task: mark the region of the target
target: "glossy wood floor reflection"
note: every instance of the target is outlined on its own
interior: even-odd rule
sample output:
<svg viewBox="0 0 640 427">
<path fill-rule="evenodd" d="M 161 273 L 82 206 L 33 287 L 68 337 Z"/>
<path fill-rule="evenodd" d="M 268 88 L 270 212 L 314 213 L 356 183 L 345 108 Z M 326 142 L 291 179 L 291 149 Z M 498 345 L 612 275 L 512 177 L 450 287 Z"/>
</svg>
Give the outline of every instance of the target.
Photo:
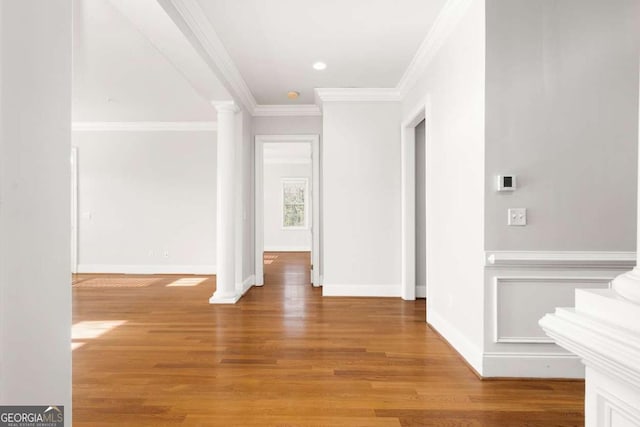
<svg viewBox="0 0 640 427">
<path fill-rule="evenodd" d="M 76 276 L 74 293 L 73 414 L 75 427 L 126 426 L 378 426 L 551 427 L 583 425 L 584 383 L 556 381 L 479 381 L 444 341 L 425 324 L 425 300 L 413 302 L 383 298 L 321 298 L 321 290 L 309 286 L 308 253 L 277 254 L 267 254 L 265 287 L 252 289 L 236 306 L 211 306 L 207 301 L 215 287 L 215 277 L 159 276 L 150 281 L 136 276 Z M 120 283 L 107 278 L 127 279 Z"/>
</svg>

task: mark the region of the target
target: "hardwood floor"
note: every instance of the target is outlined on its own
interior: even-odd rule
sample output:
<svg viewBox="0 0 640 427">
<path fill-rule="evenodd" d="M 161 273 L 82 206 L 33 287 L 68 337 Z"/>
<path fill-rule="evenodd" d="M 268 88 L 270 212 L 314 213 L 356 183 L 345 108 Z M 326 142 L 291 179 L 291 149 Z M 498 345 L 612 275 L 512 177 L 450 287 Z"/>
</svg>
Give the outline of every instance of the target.
<svg viewBox="0 0 640 427">
<path fill-rule="evenodd" d="M 321 298 L 321 290 L 310 286 L 307 253 L 267 254 L 264 287 L 252 289 L 238 304 L 229 306 L 207 304 L 216 280 L 210 276 L 200 283 L 193 276 L 157 276 L 152 280 L 136 276 L 78 276 L 74 282 L 75 349 L 73 353 L 73 405 L 74 427 L 125 426 L 374 426 L 554 427 L 583 425 L 584 382 L 568 381 L 480 381 L 441 338 L 425 324 L 425 300 L 410 302 L 392 298 Z"/>
</svg>

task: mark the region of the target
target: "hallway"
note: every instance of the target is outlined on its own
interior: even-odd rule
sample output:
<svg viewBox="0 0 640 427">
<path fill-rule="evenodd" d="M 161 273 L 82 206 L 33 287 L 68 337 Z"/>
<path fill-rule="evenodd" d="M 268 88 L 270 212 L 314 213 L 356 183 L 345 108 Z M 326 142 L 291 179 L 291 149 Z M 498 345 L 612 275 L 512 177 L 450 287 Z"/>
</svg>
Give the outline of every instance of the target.
<svg viewBox="0 0 640 427">
<path fill-rule="evenodd" d="M 578 381 L 479 381 L 458 356 L 425 322 L 425 300 L 405 301 L 395 298 L 321 298 L 321 289 L 309 285 L 308 253 L 267 253 L 265 259 L 265 287 L 251 289 L 238 304 L 210 306 L 207 301 L 215 285 L 215 277 L 175 276 L 77 276 L 73 291 L 74 325 L 79 334 L 74 340 L 73 365 L 73 393 L 74 427 L 183 425 L 188 426 L 437 426 L 538 427 L 583 425 L 584 382 Z"/>
</svg>

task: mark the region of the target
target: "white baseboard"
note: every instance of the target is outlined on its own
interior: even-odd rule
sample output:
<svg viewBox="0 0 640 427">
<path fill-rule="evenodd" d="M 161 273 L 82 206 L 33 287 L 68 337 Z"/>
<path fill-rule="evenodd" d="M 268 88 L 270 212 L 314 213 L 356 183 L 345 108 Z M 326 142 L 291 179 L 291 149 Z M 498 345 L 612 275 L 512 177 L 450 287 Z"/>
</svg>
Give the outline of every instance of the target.
<svg viewBox="0 0 640 427">
<path fill-rule="evenodd" d="M 483 375 L 483 355 L 481 349 L 468 340 L 459 330 L 452 325 L 443 317 L 431 309 L 427 309 L 427 322 L 468 362 L 478 374 Z"/>
<path fill-rule="evenodd" d="M 234 304 L 238 302 L 238 300 L 242 297 L 239 295 L 234 295 L 230 297 L 220 297 L 215 294 L 217 293 L 214 293 L 214 295 L 210 297 L 209 302 L 211 304 L 226 304 L 224 305 L 230 304 Z"/>
<path fill-rule="evenodd" d="M 255 279 L 255 275 L 251 275 L 243 281 L 242 286 L 242 291 L 241 295 L 245 295 L 255 284 L 256 283 Z"/>
<path fill-rule="evenodd" d="M 354 297 L 401 297 L 400 284 L 390 284 L 386 285 L 374 284 L 351 285 L 345 284 L 326 284 L 322 283 L 323 296 L 331 297 L 331 296 Z"/>
<path fill-rule="evenodd" d="M 77 273 L 94 273 L 123 274 L 179 274 L 202 275 L 212 275 L 216 274 L 216 265 L 117 265 L 95 264 L 79 264 L 77 268 Z"/>
<path fill-rule="evenodd" d="M 415 294 L 416 298 L 426 298 L 427 296 L 427 294 L 426 285 L 424 286 L 416 286 L 416 292 Z"/>
<path fill-rule="evenodd" d="M 311 247 L 305 246 L 265 246 L 264 251 L 267 252 L 309 252 L 311 251 Z"/>
<path fill-rule="evenodd" d="M 560 378 L 583 379 L 585 374 L 585 368 L 578 356 L 567 353 L 533 353 L 519 352 L 515 353 L 499 352 L 493 353 L 484 353 L 483 360 L 483 377 L 489 378 L 494 377 L 550 378 Z"/>
</svg>

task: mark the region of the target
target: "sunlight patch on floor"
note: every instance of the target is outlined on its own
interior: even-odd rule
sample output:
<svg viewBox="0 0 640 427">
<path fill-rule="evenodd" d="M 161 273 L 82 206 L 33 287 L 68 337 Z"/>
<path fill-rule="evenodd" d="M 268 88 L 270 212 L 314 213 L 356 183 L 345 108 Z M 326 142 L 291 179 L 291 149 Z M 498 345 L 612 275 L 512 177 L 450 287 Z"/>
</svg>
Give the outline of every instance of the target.
<svg viewBox="0 0 640 427">
<path fill-rule="evenodd" d="M 181 278 L 173 282 L 166 285 L 166 287 L 187 287 L 196 286 L 207 280 L 207 278 L 203 278 L 198 277 L 194 278 Z"/>
<path fill-rule="evenodd" d="M 114 321 L 82 321 L 72 325 L 72 338 L 71 349 L 74 350 L 86 344 L 86 340 L 94 339 L 126 323 L 126 320 L 116 320 Z"/>
<path fill-rule="evenodd" d="M 152 277 L 153 278 L 139 277 L 99 277 L 78 281 L 72 285 L 76 288 L 137 288 L 149 286 L 158 281 L 158 278 Z"/>
</svg>

